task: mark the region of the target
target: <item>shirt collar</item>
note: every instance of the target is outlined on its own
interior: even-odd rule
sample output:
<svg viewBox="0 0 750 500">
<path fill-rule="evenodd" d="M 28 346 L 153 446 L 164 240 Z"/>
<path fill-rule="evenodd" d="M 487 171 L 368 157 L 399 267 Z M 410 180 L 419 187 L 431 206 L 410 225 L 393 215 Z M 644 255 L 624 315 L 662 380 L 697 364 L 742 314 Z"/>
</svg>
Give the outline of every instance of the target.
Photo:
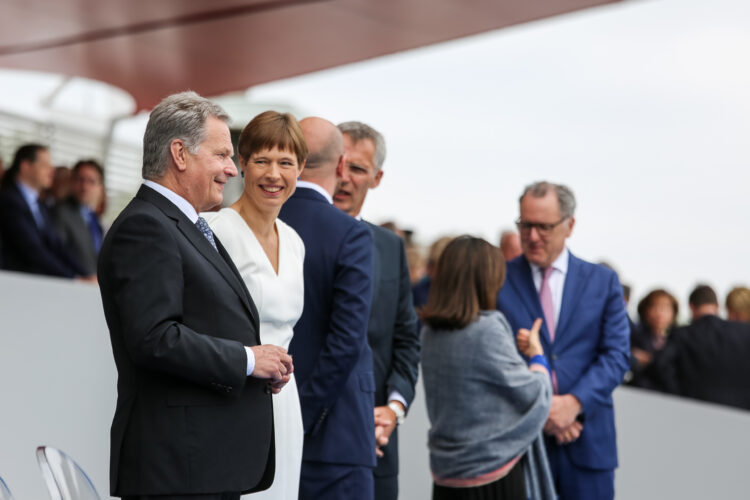
<svg viewBox="0 0 750 500">
<path fill-rule="evenodd" d="M 31 206 L 38 204 L 38 198 L 39 194 L 37 190 L 36 190 L 19 180 L 18 179 L 17 184 L 19 189 L 27 204 Z"/>
<path fill-rule="evenodd" d="M 329 193 L 319 185 L 308 181 L 298 180 L 297 183 L 297 187 L 308 188 L 313 190 L 324 196 L 327 201 L 331 204 L 333 204 L 333 199 L 330 193 Z"/>
<path fill-rule="evenodd" d="M 569 261 L 569 250 L 565 246 L 563 251 L 551 265 L 552 268 L 560 272 L 564 275 L 567 274 L 568 267 Z M 540 272 L 541 267 L 529 262 L 533 272 L 536 273 Z"/>
<path fill-rule="evenodd" d="M 168 188 L 151 180 L 145 180 L 143 184 L 156 191 L 165 197 L 176 206 L 182 212 L 183 212 L 190 221 L 195 224 L 198 219 L 198 215 L 194 207 L 185 199 Z"/>
</svg>

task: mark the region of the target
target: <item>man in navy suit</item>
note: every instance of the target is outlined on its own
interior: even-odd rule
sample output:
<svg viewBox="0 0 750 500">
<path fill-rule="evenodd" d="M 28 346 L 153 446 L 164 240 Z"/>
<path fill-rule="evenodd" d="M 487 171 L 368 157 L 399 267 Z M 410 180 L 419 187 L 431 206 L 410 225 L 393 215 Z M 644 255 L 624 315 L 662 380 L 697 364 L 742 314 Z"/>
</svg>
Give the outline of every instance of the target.
<svg viewBox="0 0 750 500">
<path fill-rule="evenodd" d="M 373 468 L 376 464 L 375 449 L 373 358 L 366 339 L 373 287 L 373 237 L 367 225 L 347 215 L 332 204 L 332 197 L 344 165 L 344 148 L 342 135 L 333 124 L 320 118 L 307 118 L 300 122 L 310 153 L 296 190 L 280 211 L 280 218 L 296 230 L 305 244 L 304 278 L 305 284 L 304 308 L 289 349 L 294 359 L 305 433 L 300 485 L 300 499 L 373 499 Z"/>
<path fill-rule="evenodd" d="M 524 254 L 508 263 L 506 283 L 499 294 L 498 305 L 515 330 L 530 327 L 536 318 L 543 318 L 542 343 L 550 364 L 554 395 L 548 420 L 545 426 L 547 449 L 557 491 L 561 500 L 610 499 L 614 497 L 614 470 L 617 466 L 617 457 L 612 392 L 621 382 L 629 364 L 629 326 L 620 284 L 615 271 L 576 258 L 566 249 L 565 241 L 571 234 L 574 224 L 575 197 L 567 186 L 538 181 L 527 187 L 520 199 L 520 217 L 517 222 Z"/>
<path fill-rule="evenodd" d="M 51 186 L 54 173 L 49 151 L 46 147 L 36 144 L 26 144 L 17 150 L 13 163 L 4 178 L 0 198 L 0 238 L 3 242 L 3 268 L 8 270 L 70 278 L 85 278 L 91 280 L 90 275 L 73 256 L 68 247 L 64 245 L 55 231 L 52 219 L 45 204 L 39 201 L 39 193 Z"/>
<path fill-rule="evenodd" d="M 409 272 L 403 240 L 393 232 L 368 222 L 375 241 L 374 293 L 368 331 L 368 341 L 373 352 L 376 390 L 374 411 L 378 449 L 378 465 L 374 472 L 375 500 L 392 500 L 398 498 L 398 447 L 396 427 L 403 420 L 407 408 L 414 398 L 414 388 L 417 380 L 420 345 L 411 293 Z M 334 204 L 348 214 L 358 219 L 368 191 L 377 187 L 382 179 L 386 149 L 384 139 L 378 131 L 361 122 L 345 122 L 338 126 L 343 133 L 346 156 L 341 182 L 334 196 Z"/>
</svg>

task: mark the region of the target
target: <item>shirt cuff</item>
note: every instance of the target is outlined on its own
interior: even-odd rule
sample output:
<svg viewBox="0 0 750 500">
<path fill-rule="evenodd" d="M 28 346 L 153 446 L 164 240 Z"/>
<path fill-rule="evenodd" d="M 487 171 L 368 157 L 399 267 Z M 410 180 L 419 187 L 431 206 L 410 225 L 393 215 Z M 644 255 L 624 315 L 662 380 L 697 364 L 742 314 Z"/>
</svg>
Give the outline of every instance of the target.
<svg viewBox="0 0 750 500">
<path fill-rule="evenodd" d="M 405 409 L 409 409 L 405 399 L 397 390 L 393 390 L 389 395 L 388 400 L 388 402 L 393 401 L 397 401 L 401 403 L 404 407 Z"/>
<path fill-rule="evenodd" d="M 247 356 L 247 367 L 246 376 L 250 376 L 254 370 L 255 363 L 255 359 L 254 354 L 251 348 L 246 346 L 245 347 L 245 348 Z"/>
</svg>

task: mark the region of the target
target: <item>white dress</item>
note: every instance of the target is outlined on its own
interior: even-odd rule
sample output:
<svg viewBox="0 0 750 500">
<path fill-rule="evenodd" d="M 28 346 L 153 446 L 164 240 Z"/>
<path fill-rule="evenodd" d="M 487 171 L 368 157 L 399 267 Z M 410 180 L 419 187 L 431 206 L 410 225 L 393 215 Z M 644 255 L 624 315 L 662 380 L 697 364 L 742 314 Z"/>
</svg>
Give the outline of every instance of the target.
<svg viewBox="0 0 750 500">
<path fill-rule="evenodd" d="M 303 242 L 296 232 L 281 220 L 276 219 L 276 226 L 279 237 L 279 270 L 277 275 L 254 233 L 239 214 L 231 208 L 224 208 L 218 212 L 202 214 L 231 257 L 244 281 L 259 312 L 261 340 L 263 344 L 272 344 L 288 349 L 293 333 L 294 326 L 302 314 L 304 298 L 303 264 L 305 251 Z M 247 496 L 251 499 L 297 500 L 303 447 L 303 424 L 294 374 L 279 394 L 273 395 L 276 460 L 275 479 L 270 489 Z"/>
</svg>

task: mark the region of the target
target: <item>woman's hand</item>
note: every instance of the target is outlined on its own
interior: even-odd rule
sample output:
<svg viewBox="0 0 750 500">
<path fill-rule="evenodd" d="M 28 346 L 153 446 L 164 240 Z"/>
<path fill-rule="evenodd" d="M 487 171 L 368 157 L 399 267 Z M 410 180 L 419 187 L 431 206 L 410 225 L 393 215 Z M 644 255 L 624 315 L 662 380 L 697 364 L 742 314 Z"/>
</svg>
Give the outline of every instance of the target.
<svg viewBox="0 0 750 500">
<path fill-rule="evenodd" d="M 519 351 L 526 356 L 530 358 L 536 355 L 542 355 L 544 354 L 539 335 L 539 331 L 542 323 L 542 318 L 537 318 L 530 330 L 522 328 L 519 331 L 516 338 Z"/>
</svg>

